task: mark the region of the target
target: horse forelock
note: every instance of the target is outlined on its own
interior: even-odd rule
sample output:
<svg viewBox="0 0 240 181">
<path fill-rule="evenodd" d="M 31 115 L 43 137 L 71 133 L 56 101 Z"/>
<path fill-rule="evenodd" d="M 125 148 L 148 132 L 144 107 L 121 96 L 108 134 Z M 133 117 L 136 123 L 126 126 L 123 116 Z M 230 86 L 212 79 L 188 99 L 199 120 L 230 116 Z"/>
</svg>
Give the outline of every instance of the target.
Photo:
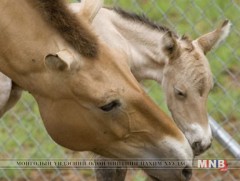
<svg viewBox="0 0 240 181">
<path fill-rule="evenodd" d="M 91 30 L 87 25 L 86 27 L 86 23 L 79 20 L 67 7 L 66 3 L 62 0 L 28 0 L 39 12 L 45 21 L 62 36 L 63 39 L 68 43 L 77 51 L 82 55 L 89 58 L 95 58 L 98 54 L 98 42 L 97 37 Z"/>
<path fill-rule="evenodd" d="M 194 45 L 193 47 L 192 40 L 190 39 L 191 38 L 185 35 L 183 35 L 180 39 L 180 41 L 179 41 L 183 48 L 189 52 L 192 52 L 194 49 Z"/>
<path fill-rule="evenodd" d="M 182 75 L 182 79 L 184 82 L 188 82 L 199 91 L 201 95 L 206 87 L 211 87 L 212 81 L 212 77 L 211 72 L 207 64 L 203 62 L 205 61 L 203 60 L 201 60 L 198 54 L 199 53 L 193 52 L 188 56 L 191 58 L 181 59 L 182 63 L 181 61 L 182 66 L 181 67 L 183 72 Z M 209 85 L 211 86 L 206 86 Z"/>
</svg>

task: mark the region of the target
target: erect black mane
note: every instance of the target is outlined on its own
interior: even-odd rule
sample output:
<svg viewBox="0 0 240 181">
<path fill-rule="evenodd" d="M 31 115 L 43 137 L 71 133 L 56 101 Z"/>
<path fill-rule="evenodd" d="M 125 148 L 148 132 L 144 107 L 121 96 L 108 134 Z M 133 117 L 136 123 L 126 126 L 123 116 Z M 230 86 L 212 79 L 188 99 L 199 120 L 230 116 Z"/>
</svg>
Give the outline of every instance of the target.
<svg viewBox="0 0 240 181">
<path fill-rule="evenodd" d="M 67 6 L 64 0 L 29 0 L 29 2 L 33 4 L 39 11 L 44 19 L 46 21 L 61 35 L 66 42 L 67 42 L 76 50 L 82 55 L 87 57 L 92 58 L 96 57 L 98 53 L 98 46 L 97 37 L 92 33 L 91 32 L 89 28 L 83 23 L 72 13 L 70 11 L 67 7 Z"/>
<path fill-rule="evenodd" d="M 167 27 L 157 24 L 153 22 L 143 14 L 141 15 L 139 15 L 135 13 L 128 12 L 118 7 L 116 7 L 112 9 L 121 16 L 126 19 L 130 19 L 129 20 L 137 22 L 147 26 L 150 28 L 155 29 L 162 32 L 169 32 L 173 35 L 177 37 L 176 33 L 172 31 Z"/>
</svg>

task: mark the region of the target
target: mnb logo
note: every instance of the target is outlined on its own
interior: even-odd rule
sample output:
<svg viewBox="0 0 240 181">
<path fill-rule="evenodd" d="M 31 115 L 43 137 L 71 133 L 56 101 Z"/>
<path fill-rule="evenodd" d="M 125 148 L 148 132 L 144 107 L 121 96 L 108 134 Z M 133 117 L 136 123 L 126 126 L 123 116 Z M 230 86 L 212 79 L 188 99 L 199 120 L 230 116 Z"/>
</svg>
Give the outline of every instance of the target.
<svg viewBox="0 0 240 181">
<path fill-rule="evenodd" d="M 227 171 L 228 169 L 227 161 L 225 160 L 198 160 L 198 168 L 219 168 L 221 172 L 222 171 Z"/>
</svg>

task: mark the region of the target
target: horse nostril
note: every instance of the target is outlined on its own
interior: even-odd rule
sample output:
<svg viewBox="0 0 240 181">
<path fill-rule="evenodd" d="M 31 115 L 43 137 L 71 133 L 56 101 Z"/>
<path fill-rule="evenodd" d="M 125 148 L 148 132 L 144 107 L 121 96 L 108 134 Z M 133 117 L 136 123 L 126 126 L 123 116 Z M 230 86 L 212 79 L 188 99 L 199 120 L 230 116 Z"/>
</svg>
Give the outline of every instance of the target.
<svg viewBox="0 0 240 181">
<path fill-rule="evenodd" d="M 192 169 L 190 167 L 186 166 L 182 171 L 182 175 L 183 175 L 186 181 L 189 181 L 191 179 L 192 173 Z"/>
<path fill-rule="evenodd" d="M 193 151 L 196 156 L 200 154 L 202 150 L 201 146 L 201 142 L 197 141 L 193 143 L 192 146 Z"/>
<path fill-rule="evenodd" d="M 193 143 L 192 146 L 193 151 L 195 156 L 198 156 L 199 155 L 211 147 L 211 143 L 210 143 L 207 145 L 203 146 L 200 141 L 197 141 Z"/>
</svg>

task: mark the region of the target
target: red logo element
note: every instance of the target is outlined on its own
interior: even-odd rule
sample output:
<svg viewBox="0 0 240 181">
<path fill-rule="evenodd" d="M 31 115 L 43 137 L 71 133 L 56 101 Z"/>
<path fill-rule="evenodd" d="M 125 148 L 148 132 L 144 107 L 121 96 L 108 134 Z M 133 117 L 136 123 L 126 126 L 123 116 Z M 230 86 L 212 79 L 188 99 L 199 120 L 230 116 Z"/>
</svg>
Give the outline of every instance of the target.
<svg viewBox="0 0 240 181">
<path fill-rule="evenodd" d="M 224 167 L 223 167 L 219 169 L 221 172 L 225 172 L 228 171 L 228 165 L 226 160 L 224 160 Z"/>
</svg>

